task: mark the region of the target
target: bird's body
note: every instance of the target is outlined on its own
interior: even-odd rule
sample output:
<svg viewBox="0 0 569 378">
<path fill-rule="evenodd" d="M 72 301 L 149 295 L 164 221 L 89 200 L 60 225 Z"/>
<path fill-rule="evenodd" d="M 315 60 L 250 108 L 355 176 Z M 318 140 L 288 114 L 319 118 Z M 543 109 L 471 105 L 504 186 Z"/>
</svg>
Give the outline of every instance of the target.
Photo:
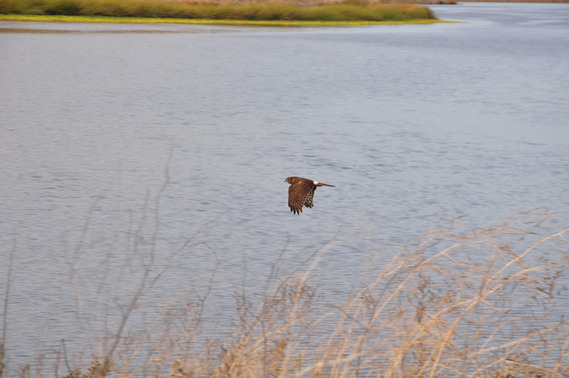
<svg viewBox="0 0 569 378">
<path fill-rule="evenodd" d="M 331 185 L 317 182 L 309 179 L 298 177 L 289 177 L 284 181 L 290 184 L 288 192 L 289 193 L 288 200 L 288 204 L 292 212 L 299 215 L 302 211 L 303 206 L 310 208 L 314 206 L 313 202 L 314 198 L 314 193 L 317 187 L 324 186 L 335 187 Z"/>
</svg>

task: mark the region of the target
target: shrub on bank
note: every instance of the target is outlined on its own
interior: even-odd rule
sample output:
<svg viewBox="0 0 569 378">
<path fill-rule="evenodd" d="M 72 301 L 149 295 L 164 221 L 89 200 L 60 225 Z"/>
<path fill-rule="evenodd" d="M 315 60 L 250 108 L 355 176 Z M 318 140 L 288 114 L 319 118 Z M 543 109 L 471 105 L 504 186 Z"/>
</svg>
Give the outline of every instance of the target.
<svg viewBox="0 0 569 378">
<path fill-rule="evenodd" d="M 303 6 L 273 3 L 265 4 L 193 4 L 146 0 L 119 1 L 103 0 L 0 0 L 0 14 L 53 15 L 78 16 L 99 16 L 122 17 L 208 19 L 251 20 L 324 21 L 401 21 L 419 19 L 435 19 L 430 9 L 418 6 L 374 5 L 348 3 L 313 6 Z"/>
</svg>

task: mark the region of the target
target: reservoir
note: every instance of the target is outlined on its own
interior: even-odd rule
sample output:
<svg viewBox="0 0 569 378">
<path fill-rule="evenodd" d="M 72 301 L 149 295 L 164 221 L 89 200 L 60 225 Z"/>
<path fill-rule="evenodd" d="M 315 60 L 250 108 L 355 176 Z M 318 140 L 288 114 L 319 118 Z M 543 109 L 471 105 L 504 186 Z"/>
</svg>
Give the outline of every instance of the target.
<svg viewBox="0 0 569 378">
<path fill-rule="evenodd" d="M 373 271 L 407 248 L 408 242 L 428 232 L 457 222 L 460 233 L 495 226 L 520 213 L 545 214 L 552 234 L 569 225 L 569 4 L 524 4 L 468 3 L 431 6 L 439 19 L 458 22 L 427 25 L 390 25 L 288 28 L 153 24 L 100 24 L 0 22 L 0 164 L 0 296 L 8 377 L 28 363 L 50 372 L 52 364 L 81 363 L 109 348 L 105 335 L 147 332 L 167 306 L 191 295 L 208 301 L 203 317 L 208 336 L 227 331 L 236 320 L 236 297 L 260 298 L 277 278 L 311 273 L 324 311 L 337 298 L 345 298 Z M 293 216 L 287 205 L 288 176 L 301 176 L 336 186 L 317 189 L 313 207 Z M 569 314 L 569 301 L 566 293 L 556 305 L 558 313 Z M 558 286 L 569 285 L 566 270 Z"/>
</svg>

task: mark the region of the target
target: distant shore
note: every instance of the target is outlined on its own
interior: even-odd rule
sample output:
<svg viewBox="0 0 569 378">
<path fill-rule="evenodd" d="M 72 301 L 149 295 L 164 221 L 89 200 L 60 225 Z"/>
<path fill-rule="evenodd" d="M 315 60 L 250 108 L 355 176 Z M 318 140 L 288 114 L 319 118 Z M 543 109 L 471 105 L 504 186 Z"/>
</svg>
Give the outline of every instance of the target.
<svg viewBox="0 0 569 378">
<path fill-rule="evenodd" d="M 486 2 L 507 3 L 521 3 L 519 2 L 528 3 L 569 3 L 569 0 L 502 0 L 498 1 L 494 0 L 462 0 L 459 2 L 470 2 L 468 3 L 477 2 Z"/>
<path fill-rule="evenodd" d="M 130 23 L 137 24 L 170 23 L 174 24 L 223 25 L 264 26 L 335 26 L 349 26 L 368 25 L 383 24 L 387 25 L 408 24 L 428 24 L 448 22 L 435 19 L 423 20 L 397 21 L 293 21 L 230 20 L 202 19 L 142 18 L 130 17 L 101 17 L 71 16 L 53 15 L 49 16 L 33 15 L 15 15 L 11 14 L 7 15 L 0 14 L 0 21 L 41 22 L 69 22 L 92 23 Z M 0 32 L 11 31 L 0 28 Z"/>
<path fill-rule="evenodd" d="M 426 0 L 420 2 L 420 4 L 429 5 L 453 5 L 463 3 L 472 3 L 481 2 L 490 3 L 488 2 L 497 3 L 557 3 L 569 3 L 569 0 Z"/>
<path fill-rule="evenodd" d="M 382 23 L 432 23 L 438 21 L 432 11 L 427 7 L 419 5 L 388 4 L 372 3 L 362 0 L 347 0 L 341 3 L 328 3 L 317 5 L 277 3 L 220 3 L 171 2 L 160 0 L 134 0 L 121 2 L 117 1 L 94 0 L 0 0 L 0 15 L 2 20 L 35 21 L 111 22 L 142 22 L 151 23 L 162 22 L 183 23 L 277 25 L 287 26 L 306 25 L 328 25 L 332 24 L 349 25 L 362 25 Z"/>
<path fill-rule="evenodd" d="M 413 4 L 403 4 L 403 0 L 395 0 L 385 3 L 372 0 L 346 0 L 339 2 L 332 0 L 306 0 L 300 3 L 293 4 L 286 0 L 268 0 L 264 3 L 249 2 L 237 3 L 232 0 L 225 0 L 203 3 L 198 0 L 189 0 L 182 2 L 172 2 L 165 0 L 134 0 L 127 2 L 110 2 L 102 0 L 68 0 L 64 2 L 56 0 L 0 0 L 0 21 L 65 22 L 98 23 L 160 23 L 268 26 L 316 26 L 394 24 L 429 24 L 443 22 L 435 17 L 427 5 L 459 5 L 464 2 L 531 3 L 569 3 L 569 0 L 506 0 L 502 1 L 486 0 L 426 0 Z M 8 32 L 12 30 L 4 28 L 0 32 Z"/>
</svg>

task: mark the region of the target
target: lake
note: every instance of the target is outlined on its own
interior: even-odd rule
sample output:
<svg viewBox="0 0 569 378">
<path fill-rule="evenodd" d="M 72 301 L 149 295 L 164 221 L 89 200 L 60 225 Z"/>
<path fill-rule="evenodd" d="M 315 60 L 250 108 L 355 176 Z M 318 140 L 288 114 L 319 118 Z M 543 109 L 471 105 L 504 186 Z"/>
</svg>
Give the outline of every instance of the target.
<svg viewBox="0 0 569 378">
<path fill-rule="evenodd" d="M 134 307 L 127 329 L 145 330 L 166 304 L 190 290 L 209 293 L 207 319 L 223 328 L 236 293 L 262 294 L 276 265 L 282 275 L 313 269 L 326 295 L 344 297 L 373 264 L 383 264 L 403 248 L 406 242 L 438 226 L 440 220 L 466 215 L 459 223 L 471 229 L 496 225 L 515 214 L 541 207 L 554 213 L 560 227 L 568 227 L 569 207 L 569 4 L 524 4 L 472 3 L 451 6 L 431 6 L 440 19 L 462 22 L 425 25 L 283 28 L 156 24 L 149 25 L 0 22 L 0 129 L 1 204 L 0 233 L 0 287 L 5 338 L 9 373 L 55 350 L 89 353 L 101 346 L 99 336 L 114 332 L 142 284 L 144 294 Z M 337 186 L 317 189 L 314 208 L 294 216 L 287 207 L 287 176 L 301 176 Z M 569 314 L 567 302 L 560 309 Z"/>
</svg>

